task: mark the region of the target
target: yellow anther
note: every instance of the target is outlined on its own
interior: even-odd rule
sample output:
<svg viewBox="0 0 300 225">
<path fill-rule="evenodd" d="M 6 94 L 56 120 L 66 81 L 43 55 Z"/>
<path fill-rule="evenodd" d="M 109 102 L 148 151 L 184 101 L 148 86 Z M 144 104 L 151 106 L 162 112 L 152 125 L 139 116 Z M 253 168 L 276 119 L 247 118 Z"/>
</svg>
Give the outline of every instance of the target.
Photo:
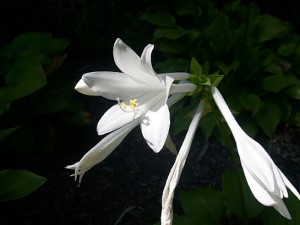
<svg viewBox="0 0 300 225">
<path fill-rule="evenodd" d="M 125 110 L 127 106 L 123 101 L 121 104 L 120 102 L 120 107 L 124 110 Z"/>
<path fill-rule="evenodd" d="M 134 109 L 140 104 L 137 103 L 137 99 L 132 99 L 134 100 L 130 100 L 130 106 L 133 110 Z"/>
<path fill-rule="evenodd" d="M 135 111 L 137 108 L 139 104 L 138 102 L 137 104 L 137 99 L 132 99 L 134 100 L 129 100 L 129 104 L 131 109 L 135 112 Z M 127 109 L 126 111 L 127 105 L 127 104 L 123 102 L 120 101 L 120 98 L 116 98 L 116 100 L 117 100 L 120 107 L 120 108 L 126 112 L 130 112 L 132 111 Z"/>
</svg>

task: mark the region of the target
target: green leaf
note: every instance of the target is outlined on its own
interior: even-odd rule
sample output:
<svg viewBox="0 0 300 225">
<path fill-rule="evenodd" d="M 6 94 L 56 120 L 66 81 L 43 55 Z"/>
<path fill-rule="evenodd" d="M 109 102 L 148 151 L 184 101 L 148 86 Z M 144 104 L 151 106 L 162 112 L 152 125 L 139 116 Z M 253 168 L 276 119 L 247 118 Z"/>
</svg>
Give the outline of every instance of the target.
<svg viewBox="0 0 300 225">
<path fill-rule="evenodd" d="M 219 83 L 220 83 L 224 76 L 225 75 L 210 75 L 206 76 L 210 79 L 211 86 L 212 85 L 214 86 L 217 87 Z"/>
<path fill-rule="evenodd" d="M 63 96 L 59 95 L 46 95 L 48 96 L 43 96 L 38 99 L 34 102 L 35 106 L 34 107 L 34 111 L 38 113 L 52 113 L 57 112 L 62 110 L 68 106 L 68 102 L 67 101 Z"/>
<path fill-rule="evenodd" d="M 254 197 L 248 185 L 243 173 L 239 170 L 228 169 L 223 173 L 222 180 L 222 189 L 224 198 L 227 206 L 230 212 L 238 216 L 241 220 L 246 219 L 254 218 L 262 211 L 263 207 Z"/>
<path fill-rule="evenodd" d="M 262 15 L 258 17 L 259 21 L 255 35 L 256 38 L 260 43 L 277 38 L 284 34 L 285 34 L 290 30 L 290 26 L 285 22 L 281 20 L 276 17 L 269 15 Z"/>
<path fill-rule="evenodd" d="M 178 39 L 184 35 L 185 35 L 185 31 L 181 27 L 175 26 L 177 27 L 167 28 L 157 28 L 154 32 L 153 37 L 154 35 L 154 39 L 166 38 L 167 39 L 174 40 Z"/>
<path fill-rule="evenodd" d="M 168 13 L 158 12 L 146 12 L 139 18 L 142 20 L 144 20 L 154 25 L 165 27 L 170 27 L 175 25 L 175 21 L 176 22 L 174 17 Z"/>
<path fill-rule="evenodd" d="M 44 50 L 47 55 L 57 55 L 62 53 L 70 44 L 70 40 L 66 39 L 53 39 L 52 37 L 51 42 L 49 40 L 49 43 Z"/>
<path fill-rule="evenodd" d="M 31 193 L 37 190 L 41 185 L 45 183 L 46 179 L 46 178 L 40 176 L 25 170 L 3 170 L 1 171 L 0 172 L 0 200 L 1 202 L 6 201 L 13 200 L 25 197 Z"/>
<path fill-rule="evenodd" d="M 178 134 L 183 131 L 187 130 L 192 119 L 194 111 L 194 107 L 191 105 L 188 106 L 183 108 L 178 112 L 175 115 L 175 116 L 173 124 L 174 130 L 173 129 L 174 134 Z"/>
<path fill-rule="evenodd" d="M 287 124 L 291 122 L 292 114 L 292 113 L 294 109 L 294 108 L 290 101 L 286 101 L 282 100 L 284 101 L 280 101 L 276 104 L 279 106 L 281 113 L 281 120 L 282 122 Z"/>
<path fill-rule="evenodd" d="M 228 65 L 224 62 L 220 61 L 216 62 L 216 64 L 220 70 L 223 74 L 228 74 L 232 71 L 235 72 L 238 68 L 240 66 L 240 62 L 236 60 L 235 60 L 229 65 Z"/>
<path fill-rule="evenodd" d="M 47 82 L 45 74 L 41 65 L 34 62 L 30 60 L 22 60 L 13 66 L 5 77 L 5 81 L 8 87 L 10 88 L 12 100 L 15 100 L 24 97 L 33 93 L 42 88 Z"/>
<path fill-rule="evenodd" d="M 12 101 L 12 95 L 10 89 L 8 87 L 4 87 L 0 89 L 0 116 L 2 115 L 9 109 L 11 101 Z"/>
<path fill-rule="evenodd" d="M 185 192 L 181 192 L 179 197 L 181 204 L 183 210 L 188 217 L 192 218 L 197 221 L 201 224 L 212 225 L 221 223 L 221 218 L 225 210 L 225 206 L 224 205 L 222 196 L 220 192 L 209 187 L 205 188 L 195 188 L 194 190 Z"/>
<path fill-rule="evenodd" d="M 60 53 L 69 45 L 70 41 L 66 39 L 54 39 L 50 33 L 34 32 L 29 32 L 22 34 L 15 38 L 11 44 L 6 47 L 6 53 L 9 57 L 17 55 L 22 55 L 22 57 L 27 56 L 34 53 L 43 53 L 47 55 L 55 55 Z"/>
<path fill-rule="evenodd" d="M 260 99 L 258 95 L 251 93 L 241 93 L 239 96 L 239 101 L 240 103 L 246 110 L 251 112 L 253 116 L 254 115 L 257 114 L 263 106 L 263 102 Z"/>
<path fill-rule="evenodd" d="M 197 219 L 191 218 L 187 216 L 179 216 L 175 215 L 173 219 L 173 225 L 199 225 L 199 221 L 198 223 Z"/>
<path fill-rule="evenodd" d="M 269 76 L 263 79 L 262 84 L 262 88 L 267 91 L 274 92 L 278 92 L 282 90 L 287 87 L 296 85 L 300 85 L 300 81 L 296 76 L 292 75 L 285 76 L 281 75 L 271 75 L 273 76 Z"/>
<path fill-rule="evenodd" d="M 241 114 L 239 117 L 239 123 L 243 130 L 251 137 L 255 137 L 255 134 L 256 136 L 258 130 L 258 126 L 253 119 L 253 118 L 246 114 Z"/>
<path fill-rule="evenodd" d="M 160 72 L 180 71 L 185 71 L 187 70 L 189 65 L 189 61 L 185 59 L 175 58 L 177 59 L 168 59 L 162 62 L 158 63 L 155 65 L 155 69 Z"/>
<path fill-rule="evenodd" d="M 214 113 L 206 113 L 201 119 L 199 124 L 201 129 L 204 134 L 206 139 L 210 137 L 212 135 L 213 131 L 217 125 L 215 115 L 214 117 Z"/>
<path fill-rule="evenodd" d="M 233 94 L 227 97 L 226 100 L 227 103 L 230 109 L 234 115 L 237 114 L 238 114 L 243 111 L 244 108 L 243 107 L 241 104 L 240 99 L 239 101 L 238 93 L 233 93 Z"/>
<path fill-rule="evenodd" d="M 0 142 L 1 142 L 6 139 L 9 135 L 16 131 L 19 127 L 20 126 L 17 126 L 15 127 L 3 129 L 0 130 Z"/>
<path fill-rule="evenodd" d="M 194 75 L 202 75 L 202 68 L 201 66 L 195 58 L 193 57 L 191 61 L 190 68 L 190 73 Z"/>
<path fill-rule="evenodd" d="M 158 41 L 157 40 L 156 47 L 157 49 L 165 53 L 173 53 L 171 54 L 183 52 L 184 48 L 183 43 L 181 41 L 173 40 L 162 39 Z"/>
<path fill-rule="evenodd" d="M 226 52 L 231 49 L 233 44 L 233 40 L 231 36 L 228 31 L 230 28 L 230 21 L 228 15 L 222 12 L 221 12 L 217 15 L 219 16 L 214 17 L 208 26 L 203 29 L 203 31 L 208 41 L 207 40 L 207 45 L 210 45 L 214 52 L 218 55 L 220 55 Z"/>
<path fill-rule="evenodd" d="M 267 102 L 263 110 L 258 113 L 255 117 L 256 121 L 261 128 L 264 132 L 264 133 L 270 137 L 272 136 L 272 135 L 275 131 L 277 126 L 281 120 L 281 113 L 280 108 L 276 105 L 270 102 Z"/>
<path fill-rule="evenodd" d="M 280 45 L 277 51 L 277 54 L 283 56 L 288 56 L 292 54 L 292 53 L 296 53 L 299 54 L 300 50 L 299 39 L 296 43 L 292 43 Z"/>
<path fill-rule="evenodd" d="M 300 100 L 300 86 L 292 86 L 288 88 L 283 92 L 287 95 L 288 96 L 295 99 Z"/>
</svg>

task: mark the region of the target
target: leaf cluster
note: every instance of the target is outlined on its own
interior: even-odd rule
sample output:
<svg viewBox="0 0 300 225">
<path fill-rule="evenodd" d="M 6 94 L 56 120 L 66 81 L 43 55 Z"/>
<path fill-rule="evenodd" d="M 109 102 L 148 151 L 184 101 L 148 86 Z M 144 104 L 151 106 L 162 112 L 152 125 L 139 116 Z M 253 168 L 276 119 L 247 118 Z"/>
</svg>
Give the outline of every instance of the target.
<svg viewBox="0 0 300 225">
<path fill-rule="evenodd" d="M 254 3 L 242 3 L 237 0 L 216 5 L 211 1 L 189 1 L 183 1 L 174 2 L 172 11 L 147 10 L 140 19 L 153 25 L 153 41 L 156 48 L 160 50 L 165 60 L 157 65 L 156 70 L 163 71 L 189 70 L 190 58 L 194 58 L 191 63 L 191 80 L 199 86 L 198 92 L 208 82 L 207 77 L 203 76 L 216 71 L 224 76 L 219 86 L 233 112 L 244 129 L 252 136 L 256 135 L 259 130 L 269 137 L 282 125 L 291 125 L 300 126 L 300 109 L 299 105 L 300 95 L 299 63 L 300 59 L 300 37 L 295 32 L 290 24 L 272 15 L 261 14 L 259 6 Z M 180 131 L 188 127 L 174 124 L 175 130 Z M 203 72 L 195 67 L 195 58 L 202 66 Z M 203 132 L 209 136 L 213 126 Z M 188 103 L 183 106 L 192 109 Z M 187 115 L 192 110 L 186 110 Z M 196 102 L 191 100 L 190 104 Z"/>
<path fill-rule="evenodd" d="M 48 33 L 29 32 L 16 37 L 12 42 L 0 49 L 0 132 L 0 147 L 3 155 L 27 155 L 39 152 L 51 152 L 56 141 L 63 137 L 63 130 L 73 125 L 82 126 L 88 122 L 88 116 L 80 102 L 73 97 L 73 88 L 69 82 L 59 75 L 58 70 L 62 65 L 66 57 L 66 49 L 70 43 L 68 39 L 54 38 Z M 0 201 L 5 201 L 23 197 L 31 193 L 44 183 L 46 179 L 25 170 L 4 170 L 0 172 Z"/>
</svg>

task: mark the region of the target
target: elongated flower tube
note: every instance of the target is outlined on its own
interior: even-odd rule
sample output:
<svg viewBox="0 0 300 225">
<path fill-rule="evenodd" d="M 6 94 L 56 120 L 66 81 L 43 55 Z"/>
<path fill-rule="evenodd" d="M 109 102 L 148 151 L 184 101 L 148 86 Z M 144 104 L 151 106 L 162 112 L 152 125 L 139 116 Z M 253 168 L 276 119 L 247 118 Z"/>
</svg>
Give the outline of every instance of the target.
<svg viewBox="0 0 300 225">
<path fill-rule="evenodd" d="M 118 38 L 114 45 L 113 51 L 114 59 L 116 64 L 122 72 L 93 72 L 84 74 L 76 86 L 75 89 L 81 93 L 88 95 L 93 95 L 102 96 L 108 99 L 114 100 L 118 103 L 111 107 L 101 118 L 97 126 L 98 135 L 102 135 L 114 131 L 139 118 L 142 134 L 148 144 L 155 152 L 159 152 L 162 148 L 166 140 L 168 134 L 170 123 L 170 115 L 167 103 L 168 95 L 179 93 L 187 93 L 195 90 L 195 85 L 191 83 L 173 84 L 173 80 L 184 80 L 190 77 L 188 73 L 176 73 L 156 74 L 152 67 L 151 60 L 151 54 L 154 46 L 150 44 L 147 45 L 140 57 L 130 48 Z"/>
<path fill-rule="evenodd" d="M 182 145 L 177 156 L 174 164 L 168 176 L 164 189 L 162 199 L 161 225 L 172 225 L 173 214 L 172 205 L 174 196 L 174 192 L 177 185 L 179 181 L 182 171 L 190 149 L 194 135 L 198 125 L 200 119 L 203 113 L 205 103 L 203 99 L 199 104 L 197 108 Z"/>
<path fill-rule="evenodd" d="M 266 206 L 272 206 L 283 216 L 289 219 L 291 219 L 289 212 L 283 201 L 283 197 L 288 198 L 288 193 L 286 187 L 300 200 L 300 195 L 296 189 L 276 165 L 261 145 L 254 140 L 245 133 L 236 121 L 229 108 L 218 89 L 212 86 L 211 91 L 215 102 L 227 123 L 232 133 L 236 143 L 238 152 L 243 170 L 248 184 L 255 198 L 262 204 Z"/>
</svg>

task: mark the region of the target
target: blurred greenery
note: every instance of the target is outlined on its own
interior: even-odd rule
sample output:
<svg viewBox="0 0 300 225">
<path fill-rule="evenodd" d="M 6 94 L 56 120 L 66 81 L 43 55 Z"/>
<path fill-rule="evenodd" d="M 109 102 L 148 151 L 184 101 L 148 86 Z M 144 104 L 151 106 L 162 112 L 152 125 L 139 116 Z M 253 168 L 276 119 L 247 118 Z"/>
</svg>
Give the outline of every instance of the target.
<svg viewBox="0 0 300 225">
<path fill-rule="evenodd" d="M 16 151 L 22 154 L 29 154 L 33 151 L 39 151 L 52 152 L 55 142 L 62 137 L 62 127 L 66 126 L 82 126 L 88 123 L 87 113 L 79 101 L 72 97 L 73 91 L 72 84 L 62 77 L 57 76 L 57 72 L 63 63 L 66 57 L 65 51 L 70 42 L 68 39 L 53 38 L 51 34 L 38 32 L 28 32 L 18 36 L 9 44 L 1 48 L 0 58 L 1 62 L 0 69 L 0 97 L 1 101 L 0 108 L 0 144 L 2 153 Z M 45 178 L 36 175 L 27 171 L 15 170 L 3 170 L 1 173 L 1 182 L 0 189 L 1 201 L 5 201 L 23 197 L 34 191 L 45 182 Z"/>
<path fill-rule="evenodd" d="M 33 173 L 29 172 L 25 170 L 4 170 L 0 171 L 0 202 L 18 199 L 24 197 L 33 192 L 44 183 L 45 183 L 46 179 Z"/>
<path fill-rule="evenodd" d="M 165 60 L 157 65 L 156 70 L 161 71 L 174 71 L 172 64 L 177 66 L 176 70 L 187 70 L 193 57 L 204 67 L 203 71 L 191 71 L 192 75 L 198 75 L 200 80 L 202 74 L 207 75 L 213 73 L 218 73 L 224 75 L 220 88 L 232 110 L 242 126 L 251 136 L 255 136 L 259 130 L 269 137 L 280 127 L 291 125 L 299 126 L 299 95 L 300 85 L 299 74 L 300 70 L 298 66 L 300 59 L 299 48 L 300 38 L 289 23 L 271 15 L 261 13 L 257 3 L 243 3 L 239 1 L 225 2 L 217 5 L 212 1 L 190 1 L 174 2 L 173 10 L 167 11 L 149 9 L 139 18 L 146 23 L 152 24 L 154 44 L 161 52 Z M 207 122 L 203 131 L 206 137 L 212 133 L 217 136 L 217 131 L 213 127 L 215 123 L 211 123 L 211 128 Z M 174 123 L 175 132 L 179 132 L 187 128 L 187 124 Z M 204 82 L 195 80 L 195 76 L 190 79 L 197 84 Z M 174 117 L 177 122 L 181 121 L 177 117 L 182 117 L 181 113 Z M 185 113 L 190 116 L 193 107 Z M 200 99 L 202 95 L 197 95 L 193 97 Z M 207 117 L 212 116 L 207 113 Z M 219 137 L 220 141 L 225 142 Z M 192 100 L 190 104 L 196 101 Z"/>
</svg>

